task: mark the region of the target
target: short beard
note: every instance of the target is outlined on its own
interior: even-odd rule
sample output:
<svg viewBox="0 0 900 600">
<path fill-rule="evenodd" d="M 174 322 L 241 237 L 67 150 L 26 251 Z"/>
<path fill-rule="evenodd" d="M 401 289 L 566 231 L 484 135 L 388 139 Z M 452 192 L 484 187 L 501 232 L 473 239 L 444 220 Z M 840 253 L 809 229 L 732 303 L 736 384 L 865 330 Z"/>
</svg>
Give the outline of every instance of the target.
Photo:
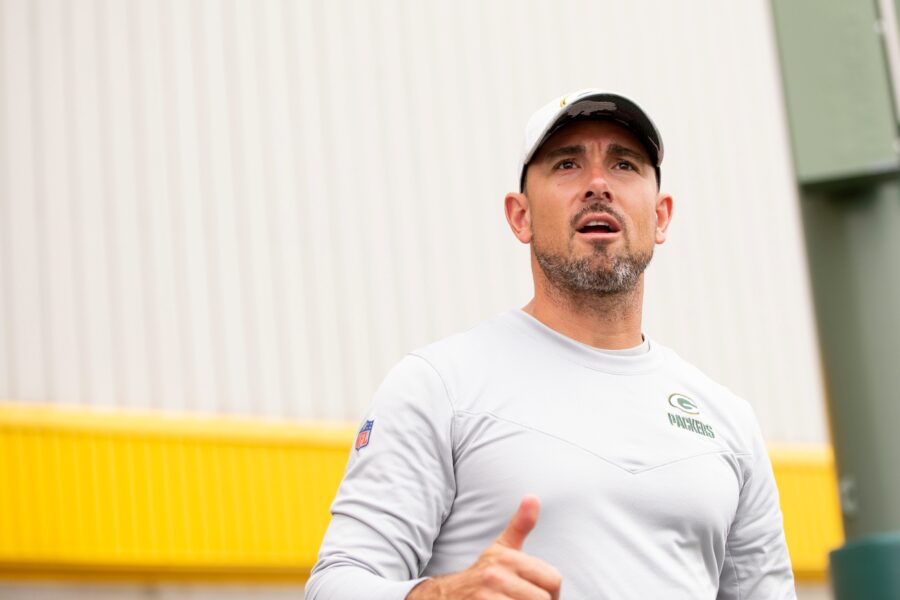
<svg viewBox="0 0 900 600">
<path fill-rule="evenodd" d="M 567 295 L 585 299 L 592 297 L 605 297 L 623 295 L 633 291 L 637 287 L 641 276 L 652 259 L 653 251 L 652 247 L 646 252 L 629 253 L 623 256 L 612 258 L 610 265 L 596 265 L 595 258 L 606 254 L 607 247 L 603 245 L 595 245 L 595 257 L 589 257 L 574 259 L 544 251 L 535 237 L 532 246 L 537 261 L 551 285 Z"/>
</svg>

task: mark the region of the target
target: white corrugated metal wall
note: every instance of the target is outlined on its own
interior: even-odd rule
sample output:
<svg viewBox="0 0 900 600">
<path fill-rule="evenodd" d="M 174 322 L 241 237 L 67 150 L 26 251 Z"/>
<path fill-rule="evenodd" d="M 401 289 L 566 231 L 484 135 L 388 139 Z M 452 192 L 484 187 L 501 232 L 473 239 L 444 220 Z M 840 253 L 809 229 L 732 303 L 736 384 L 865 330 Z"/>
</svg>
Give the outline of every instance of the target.
<svg viewBox="0 0 900 600">
<path fill-rule="evenodd" d="M 502 195 L 516 185 L 516 161 L 523 124 L 532 110 L 551 97 L 584 86 L 602 86 L 633 94 L 653 113 L 667 144 L 663 183 L 676 197 L 675 219 L 669 243 L 659 249 L 649 275 L 644 329 L 753 402 L 770 440 L 825 441 L 823 392 L 769 9 L 765 0 L 750 2 L 462 1 L 0 0 L 0 397 L 27 400 L 356 420 L 384 372 L 407 350 L 463 328 L 531 297 L 527 253 L 510 235 L 502 216 Z M 6 587 L 6 593 L 34 594 L 38 588 Z"/>
<path fill-rule="evenodd" d="M 754 402 L 769 438 L 800 441 L 824 441 L 822 389 L 772 33 L 766 2 L 574 2 L 351 0 L 327 2 L 52 0 L 1 0 L 0 129 L 1 396 L 16 399 L 329 418 L 356 419 L 383 373 L 403 352 L 527 300 L 530 289 L 527 255 L 507 231 L 502 215 L 502 193 L 515 186 L 515 159 L 525 118 L 549 97 L 589 84 L 623 90 L 638 97 L 656 117 L 668 145 L 663 184 L 676 195 L 675 228 L 650 270 L 645 329 Z"/>
<path fill-rule="evenodd" d="M 590 84 L 624 90 L 637 96 L 655 115 L 668 144 L 663 183 L 676 196 L 675 229 L 650 270 L 646 329 L 755 403 L 770 438 L 823 441 L 822 392 L 772 36 L 765 3 L 608 3 L 345 1 L 340 2 L 4 0 L 2 4 L 2 295 L 0 396 L 20 399 L 355 419 L 384 371 L 405 351 L 527 300 L 530 283 L 526 253 L 507 232 L 502 216 L 502 194 L 515 185 L 514 162 L 524 121 L 534 108 L 553 95 Z"/>
<path fill-rule="evenodd" d="M 631 91 L 656 115 L 668 145 L 663 180 L 678 202 L 672 241 L 660 249 L 649 280 L 647 329 L 754 401 L 772 434 L 783 439 L 822 439 L 821 388 L 773 44 L 765 4 L 697 2 L 689 9 L 664 2 L 615 6 L 592 1 L 566 4 L 503 2 L 161 2 L 5 0 L 2 5 L 2 362 L 1 396 L 23 399 L 354 419 L 384 370 L 407 349 L 474 323 L 529 296 L 526 254 L 507 233 L 501 210 L 502 193 L 515 185 L 514 162 L 524 120 L 533 108 L 555 93 L 590 84 Z"/>
</svg>

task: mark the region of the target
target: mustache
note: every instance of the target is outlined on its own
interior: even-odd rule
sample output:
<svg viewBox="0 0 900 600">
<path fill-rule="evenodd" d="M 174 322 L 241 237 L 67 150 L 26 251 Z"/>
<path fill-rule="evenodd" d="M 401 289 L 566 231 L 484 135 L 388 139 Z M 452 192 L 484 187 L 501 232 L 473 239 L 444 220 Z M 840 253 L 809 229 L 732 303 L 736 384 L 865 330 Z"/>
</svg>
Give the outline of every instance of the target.
<svg viewBox="0 0 900 600">
<path fill-rule="evenodd" d="M 618 211 L 614 210 L 610 206 L 598 202 L 590 205 L 584 208 L 574 215 L 571 221 L 571 225 L 574 229 L 580 219 L 589 214 L 605 213 L 614 217 L 618 222 L 620 227 L 624 230 L 625 227 L 624 220 Z"/>
</svg>

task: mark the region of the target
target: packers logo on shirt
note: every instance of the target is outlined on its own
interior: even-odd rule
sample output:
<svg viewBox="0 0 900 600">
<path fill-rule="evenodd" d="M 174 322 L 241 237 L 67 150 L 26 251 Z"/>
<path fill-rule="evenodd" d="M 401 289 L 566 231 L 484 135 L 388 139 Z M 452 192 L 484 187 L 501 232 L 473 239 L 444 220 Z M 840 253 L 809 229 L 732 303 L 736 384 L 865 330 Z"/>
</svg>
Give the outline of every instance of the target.
<svg viewBox="0 0 900 600">
<path fill-rule="evenodd" d="M 668 402 L 670 406 L 687 415 L 692 415 L 687 417 L 669 412 L 667 414 L 670 425 L 710 438 L 715 438 L 715 432 L 711 426 L 692 416 L 700 413 L 698 405 L 694 400 L 680 393 L 674 393 L 669 395 Z"/>
<path fill-rule="evenodd" d="M 669 396 L 668 403 L 674 408 L 678 409 L 686 414 L 693 415 L 699 414 L 699 410 L 696 402 L 684 395 L 679 393 L 674 393 Z"/>
</svg>

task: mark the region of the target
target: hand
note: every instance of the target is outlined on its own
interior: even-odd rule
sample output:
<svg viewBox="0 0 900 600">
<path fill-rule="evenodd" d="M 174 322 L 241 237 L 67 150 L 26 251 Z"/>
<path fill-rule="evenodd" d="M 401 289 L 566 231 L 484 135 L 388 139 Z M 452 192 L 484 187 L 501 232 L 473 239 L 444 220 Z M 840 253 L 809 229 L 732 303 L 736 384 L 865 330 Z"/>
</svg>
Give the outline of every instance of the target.
<svg viewBox="0 0 900 600">
<path fill-rule="evenodd" d="M 561 575 L 556 569 L 544 562 L 520 551 L 525 539 L 537 522 L 540 505 L 538 497 L 525 495 L 507 527 L 495 541 L 484 551 L 473 565 L 463 571 L 426 580 L 414 587 L 407 596 L 407 600 L 481 599 L 538 600 L 558 600 L 561 583 Z"/>
</svg>

